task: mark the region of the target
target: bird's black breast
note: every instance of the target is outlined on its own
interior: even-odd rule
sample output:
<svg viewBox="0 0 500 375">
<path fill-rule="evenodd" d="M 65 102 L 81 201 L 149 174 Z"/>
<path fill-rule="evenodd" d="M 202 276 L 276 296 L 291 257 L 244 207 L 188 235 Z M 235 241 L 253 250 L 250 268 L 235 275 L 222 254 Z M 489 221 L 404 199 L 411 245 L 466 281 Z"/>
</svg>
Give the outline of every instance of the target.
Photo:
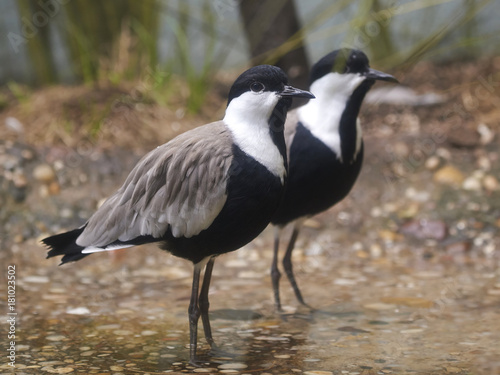
<svg viewBox="0 0 500 375">
<path fill-rule="evenodd" d="M 208 256 L 234 251 L 251 241 L 262 232 L 269 223 L 279 204 L 284 188 L 279 177 L 271 173 L 267 168 L 245 153 L 238 146 L 233 146 L 234 158 L 229 171 L 230 175 L 227 184 L 227 199 L 221 211 L 209 228 L 190 238 L 174 238 L 169 229 L 165 235 L 162 247 L 175 255 L 192 261 L 196 263 Z"/>
<path fill-rule="evenodd" d="M 289 162 L 289 177 L 284 196 L 278 209 L 272 220 L 274 225 L 283 225 L 301 217 L 314 215 L 327 209 L 342 200 L 349 192 L 353 186 L 360 172 L 363 156 L 363 145 L 354 161 L 346 160 L 342 163 L 333 151 L 311 133 L 303 124 L 299 123 L 292 143 L 290 147 Z"/>
</svg>

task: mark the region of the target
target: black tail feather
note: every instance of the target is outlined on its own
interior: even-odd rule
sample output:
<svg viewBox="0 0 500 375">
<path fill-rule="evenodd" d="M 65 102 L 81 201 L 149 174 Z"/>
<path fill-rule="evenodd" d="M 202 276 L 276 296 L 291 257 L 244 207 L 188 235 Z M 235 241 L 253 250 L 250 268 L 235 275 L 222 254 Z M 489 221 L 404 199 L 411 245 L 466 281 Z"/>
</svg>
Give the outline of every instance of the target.
<svg viewBox="0 0 500 375">
<path fill-rule="evenodd" d="M 61 264 L 82 259 L 89 254 L 82 254 L 81 252 L 84 247 L 80 246 L 76 244 L 76 240 L 83 231 L 85 227 L 86 226 L 66 232 L 43 239 L 42 242 L 50 249 L 47 255 L 47 258 L 63 255 L 61 260 Z"/>
</svg>

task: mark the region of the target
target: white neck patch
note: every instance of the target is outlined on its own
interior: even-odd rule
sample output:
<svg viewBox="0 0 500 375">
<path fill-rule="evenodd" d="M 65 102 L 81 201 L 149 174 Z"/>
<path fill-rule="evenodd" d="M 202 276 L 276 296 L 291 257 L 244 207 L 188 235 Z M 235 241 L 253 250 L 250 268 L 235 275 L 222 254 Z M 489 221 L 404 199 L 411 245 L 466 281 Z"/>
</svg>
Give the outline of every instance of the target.
<svg viewBox="0 0 500 375">
<path fill-rule="evenodd" d="M 354 91 L 365 79 L 362 75 L 350 73 L 348 74 L 341 74 L 332 72 L 324 76 L 317 80 L 311 85 L 310 90 L 317 98 L 310 101 L 306 104 L 298 109 L 299 120 L 310 130 L 312 134 L 326 145 L 337 155 L 338 159 L 342 161 L 341 144 L 339 130 L 341 117 L 348 101 Z M 358 120 L 356 124 L 357 129 L 356 152 L 356 156 L 361 146 L 361 139 L 362 135 Z"/>
<path fill-rule="evenodd" d="M 275 92 L 266 91 L 259 93 L 255 93 L 249 91 L 232 100 L 227 108 L 223 121 L 227 125 L 233 136 L 235 144 L 243 151 L 264 166 L 272 173 L 280 178 L 283 184 L 286 171 L 283 158 L 270 136 L 269 119 L 274 109 L 280 98 Z"/>
</svg>

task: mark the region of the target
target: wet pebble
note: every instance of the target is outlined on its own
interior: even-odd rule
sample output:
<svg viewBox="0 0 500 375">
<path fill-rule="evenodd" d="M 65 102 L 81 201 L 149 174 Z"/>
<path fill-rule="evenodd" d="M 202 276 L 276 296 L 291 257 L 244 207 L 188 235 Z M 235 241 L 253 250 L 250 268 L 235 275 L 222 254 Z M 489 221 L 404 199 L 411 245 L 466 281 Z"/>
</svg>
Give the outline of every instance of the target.
<svg viewBox="0 0 500 375">
<path fill-rule="evenodd" d="M 442 240 L 447 237 L 448 233 L 448 228 L 445 222 L 438 220 L 412 220 L 407 222 L 402 225 L 400 230 L 403 234 L 412 236 L 419 239 L 429 239 Z"/>
<path fill-rule="evenodd" d="M 50 335 L 52 336 L 48 336 L 45 338 L 49 341 L 61 341 L 66 339 L 66 336 L 60 335 Z"/>
<path fill-rule="evenodd" d="M 50 281 L 48 277 L 44 276 L 38 276 L 35 275 L 31 276 L 27 276 L 22 279 L 23 281 L 27 283 L 31 283 L 38 284 L 47 283 Z"/>
<path fill-rule="evenodd" d="M 214 368 L 197 368 L 193 370 L 193 372 L 198 373 L 206 373 L 215 372 L 218 370 Z"/>
<path fill-rule="evenodd" d="M 381 311 L 386 310 L 390 310 L 396 308 L 396 306 L 392 304 L 385 303 L 379 302 L 375 302 L 377 303 L 371 303 L 363 305 L 363 307 L 367 309 Z"/>
<path fill-rule="evenodd" d="M 477 132 L 479 135 L 481 144 L 485 145 L 489 143 L 494 140 L 495 135 L 494 131 L 491 130 L 486 124 L 482 123 L 480 123 L 477 128 Z"/>
<path fill-rule="evenodd" d="M 482 182 L 483 186 L 487 191 L 491 192 L 499 190 L 500 183 L 499 182 L 494 176 L 490 175 L 486 175 L 483 180 Z"/>
<path fill-rule="evenodd" d="M 85 315 L 90 314 L 90 310 L 88 308 L 84 307 L 78 307 L 76 308 L 70 308 L 66 310 L 67 315 L 68 314 L 77 315 Z"/>
<path fill-rule="evenodd" d="M 333 375 L 333 372 L 327 371 L 308 371 L 304 372 L 304 375 Z"/>
<path fill-rule="evenodd" d="M 45 366 L 47 367 L 42 367 L 41 370 L 42 371 L 50 373 L 59 374 L 66 374 L 74 372 L 74 369 L 70 367 L 64 367 L 54 368 L 50 366 Z"/>
<path fill-rule="evenodd" d="M 396 305 L 402 305 L 411 307 L 424 308 L 429 308 L 433 306 L 435 302 L 423 298 L 415 297 L 385 297 L 381 300 L 385 303 Z"/>
<path fill-rule="evenodd" d="M 52 182 L 56 179 L 56 175 L 53 169 L 50 165 L 46 164 L 39 164 L 41 165 L 36 166 L 33 171 L 33 177 L 38 181 L 46 184 L 50 184 Z"/>
<path fill-rule="evenodd" d="M 472 191 L 480 191 L 482 187 L 482 184 L 481 179 L 475 176 L 470 176 L 464 180 L 462 184 L 462 188 L 465 190 Z"/>
<path fill-rule="evenodd" d="M 321 229 L 323 226 L 321 222 L 317 220 L 309 218 L 304 221 L 303 226 L 306 227 L 314 229 Z"/>
<path fill-rule="evenodd" d="M 459 131 L 455 131 L 448 133 L 448 140 L 450 144 L 458 148 L 474 148 L 480 145 L 481 141 L 480 140 L 480 134 L 474 129 L 472 129 L 465 127 Z"/>
<path fill-rule="evenodd" d="M 148 330 L 144 330 L 146 331 L 142 331 L 141 334 L 143 336 L 152 336 L 158 334 L 158 332 L 156 331 Z"/>
<path fill-rule="evenodd" d="M 18 133 L 23 133 L 25 129 L 24 125 L 18 119 L 14 117 L 10 117 L 10 116 L 5 119 L 5 126 L 10 130 L 14 131 Z"/>
<path fill-rule="evenodd" d="M 461 254 L 467 252 L 471 249 L 472 245 L 471 241 L 463 240 L 465 241 L 460 241 L 454 242 L 446 246 L 446 252 L 450 254 L 450 255 Z"/>
<path fill-rule="evenodd" d="M 447 373 L 461 373 L 462 371 L 463 370 L 457 367 L 447 366 L 446 365 L 445 369 Z"/>
<path fill-rule="evenodd" d="M 218 366 L 219 369 L 244 369 L 248 367 L 249 366 L 243 363 L 239 363 L 235 362 L 236 363 L 228 363 Z"/>
<path fill-rule="evenodd" d="M 425 167 L 430 170 L 434 170 L 438 168 L 440 166 L 441 162 L 438 156 L 432 156 L 428 158 L 425 163 Z"/>
<path fill-rule="evenodd" d="M 419 333 L 423 332 L 423 329 L 419 328 L 415 328 L 413 329 L 409 329 L 401 330 L 400 333 L 407 334 Z"/>
<path fill-rule="evenodd" d="M 452 165 L 448 165 L 441 168 L 434 173 L 433 180 L 437 183 L 458 187 L 462 184 L 465 179 L 465 177 L 463 173 L 455 167 L 451 166 Z"/>
</svg>

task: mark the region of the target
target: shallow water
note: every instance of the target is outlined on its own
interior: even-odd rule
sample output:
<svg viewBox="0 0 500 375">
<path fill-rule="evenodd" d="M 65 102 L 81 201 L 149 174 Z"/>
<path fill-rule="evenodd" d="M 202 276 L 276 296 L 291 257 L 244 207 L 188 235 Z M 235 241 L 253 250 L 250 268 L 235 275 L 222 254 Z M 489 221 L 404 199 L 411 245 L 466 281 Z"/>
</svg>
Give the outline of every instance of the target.
<svg viewBox="0 0 500 375">
<path fill-rule="evenodd" d="M 257 244 L 220 258 L 216 265 L 211 293 L 211 317 L 215 340 L 226 354 L 222 357 L 207 356 L 208 348 L 200 331 L 199 353 L 208 361 L 206 367 L 196 369 L 188 366 L 188 341 L 187 310 L 191 277 L 190 264 L 166 255 L 151 246 L 122 253 L 94 255 L 79 263 L 58 267 L 55 261 L 42 261 L 43 254 L 34 247 L 26 249 L 33 259 L 50 264 L 45 267 L 17 262 L 17 374 L 60 373 L 102 374 L 183 372 L 275 374 L 293 373 L 378 374 L 394 373 L 401 374 L 426 373 L 491 374 L 500 373 L 500 286 L 498 268 L 485 258 L 460 264 L 428 261 L 416 264 L 414 254 L 401 254 L 371 259 L 334 250 L 311 257 L 297 252 L 297 277 L 307 301 L 318 310 L 298 307 L 286 281 L 282 280 L 285 315 L 276 314 L 272 304 L 268 273 L 270 253 L 260 251 L 259 246 L 270 246 L 271 238 L 268 232 Z M 10 373 L 7 365 L 2 365 L 2 373 Z"/>
</svg>

